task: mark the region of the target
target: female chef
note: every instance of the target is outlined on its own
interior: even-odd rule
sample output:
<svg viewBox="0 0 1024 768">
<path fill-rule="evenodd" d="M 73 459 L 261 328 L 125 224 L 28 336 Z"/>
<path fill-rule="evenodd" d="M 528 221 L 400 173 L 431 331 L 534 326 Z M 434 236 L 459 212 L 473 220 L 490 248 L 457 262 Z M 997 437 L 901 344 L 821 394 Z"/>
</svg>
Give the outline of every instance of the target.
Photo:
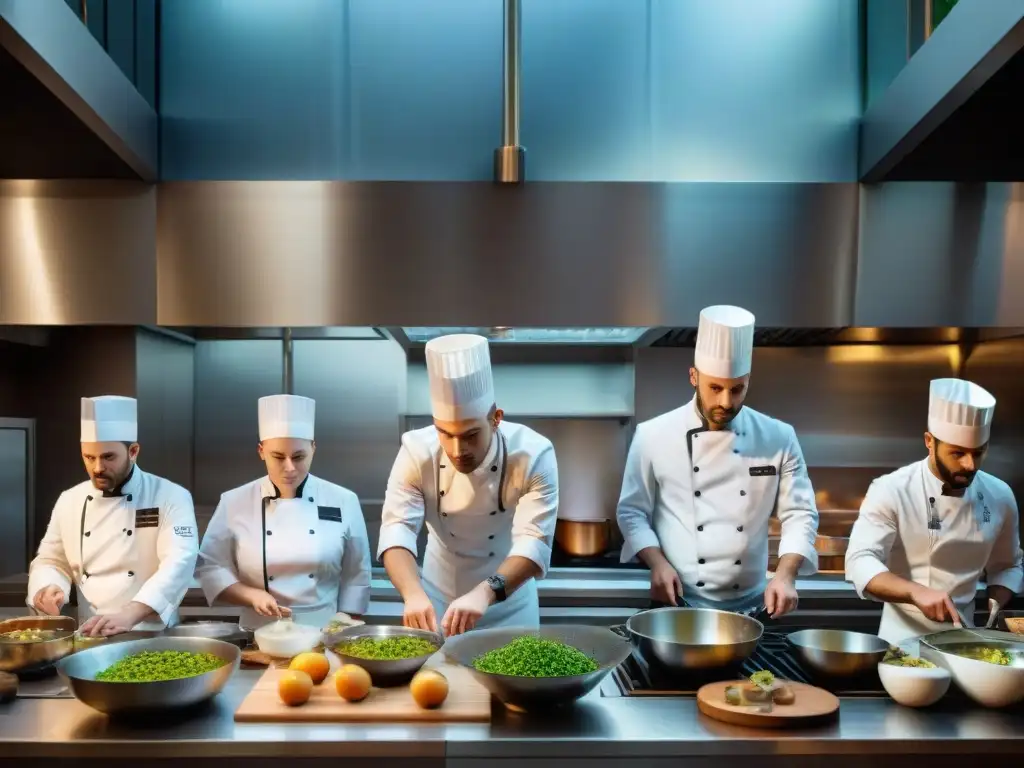
<svg viewBox="0 0 1024 768">
<path fill-rule="evenodd" d="M 502 411 L 496 408 L 487 340 L 480 336 L 459 334 L 436 338 L 425 346 L 434 425 L 405 434 L 388 483 L 383 510 L 378 554 L 404 602 L 403 624 L 455 635 L 476 627 L 538 627 L 539 605 L 535 579 L 543 576 L 549 567 L 558 505 L 558 479 L 554 449 L 550 441 L 527 427 L 502 421 Z M 417 538 L 424 521 L 429 528 L 421 581 L 416 564 Z"/>
<path fill-rule="evenodd" d="M 244 606 L 240 625 L 251 630 L 282 616 L 292 616 L 296 622 L 323 628 L 339 611 L 356 617 L 367 612 L 370 596 L 371 560 L 365 522 L 358 497 L 351 491 L 311 475 L 309 470 L 315 450 L 314 435 L 315 401 L 294 395 L 277 395 L 259 399 L 259 455 L 266 465 L 268 475 L 223 494 L 202 541 L 196 573 L 210 606 L 216 601 Z"/>
</svg>

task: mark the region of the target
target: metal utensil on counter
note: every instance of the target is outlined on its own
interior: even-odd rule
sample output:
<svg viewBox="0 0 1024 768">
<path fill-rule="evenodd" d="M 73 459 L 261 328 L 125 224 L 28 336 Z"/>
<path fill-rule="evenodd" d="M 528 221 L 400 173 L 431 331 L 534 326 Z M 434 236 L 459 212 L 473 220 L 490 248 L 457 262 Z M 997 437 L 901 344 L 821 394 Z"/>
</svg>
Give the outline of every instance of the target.
<svg viewBox="0 0 1024 768">
<path fill-rule="evenodd" d="M 437 650 L 410 659 L 387 660 L 366 659 L 347 655 L 340 650 L 344 643 L 351 642 L 367 637 L 374 638 L 412 637 L 426 640 L 440 649 L 444 646 L 447 654 L 446 640 L 442 635 L 428 631 L 401 626 L 363 624 L 349 627 L 336 632 L 327 632 L 323 634 L 323 645 L 337 655 L 345 664 L 354 664 L 362 667 L 369 673 L 374 685 L 380 687 L 398 686 L 409 682 L 416 673 Z"/>
<path fill-rule="evenodd" d="M 844 677 L 853 676 L 875 670 L 889 649 L 889 643 L 874 635 L 834 629 L 808 629 L 789 634 L 787 639 L 801 660 L 817 672 L 830 677 Z"/>
<path fill-rule="evenodd" d="M 75 697 L 92 708 L 107 714 L 130 714 L 182 708 L 196 705 L 218 694 L 239 667 L 241 652 L 237 646 L 215 639 L 191 637 L 155 637 L 157 638 L 102 645 L 64 657 L 56 665 L 58 673 L 64 678 Z M 96 680 L 96 675 L 121 659 L 143 651 L 184 651 L 194 653 L 210 653 L 223 659 L 226 663 L 217 669 L 196 676 L 174 680 L 147 682 L 112 682 Z"/>
<path fill-rule="evenodd" d="M 475 678 L 506 706 L 514 710 L 538 710 L 570 704 L 593 690 L 609 673 L 630 655 L 631 644 L 621 636 L 605 628 L 585 625 L 552 625 L 533 629 L 504 629 L 500 628 L 475 630 L 448 639 L 443 649 L 444 655 L 450 660 L 469 669 Z M 552 640 L 574 647 L 591 657 L 598 665 L 598 670 L 582 675 L 544 678 L 519 677 L 486 673 L 475 669 L 472 662 L 483 654 L 501 647 L 524 635 Z"/>
<path fill-rule="evenodd" d="M 637 612 L 627 622 L 624 629 L 633 646 L 644 661 L 672 673 L 681 673 L 689 670 L 722 668 L 740 664 L 754 652 L 764 632 L 764 624 L 750 616 L 732 612 L 706 608 L 669 607 Z"/>
<path fill-rule="evenodd" d="M 0 633 L 31 629 L 56 632 L 52 639 L 33 641 L 22 641 L 0 637 L 0 671 L 18 674 L 32 674 L 42 672 L 52 667 L 55 663 L 73 652 L 75 648 L 75 632 L 78 624 L 73 618 L 62 616 L 32 616 L 10 619 L 0 622 Z"/>
</svg>

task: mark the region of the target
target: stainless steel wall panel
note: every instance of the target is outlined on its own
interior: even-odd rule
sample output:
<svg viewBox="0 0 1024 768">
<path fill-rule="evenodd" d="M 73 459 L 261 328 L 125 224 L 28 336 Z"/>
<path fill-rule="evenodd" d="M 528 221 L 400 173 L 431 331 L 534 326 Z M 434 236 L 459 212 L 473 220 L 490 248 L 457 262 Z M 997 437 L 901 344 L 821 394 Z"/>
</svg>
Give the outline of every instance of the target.
<svg viewBox="0 0 1024 768">
<path fill-rule="evenodd" d="M 688 325 L 709 302 L 732 301 L 748 305 L 762 324 L 781 326 L 846 326 L 852 319 L 858 199 L 856 184 L 694 184 L 536 183 L 512 190 L 479 183 L 179 182 L 160 186 L 158 225 L 159 323 L 172 326 L 455 325 Z"/>
<path fill-rule="evenodd" d="M 97 324 L 139 325 L 156 324 L 155 238 L 156 192 L 152 187 L 138 182 L 88 181 L 0 181 L 0 322 L 7 324 L 58 325 Z"/>
</svg>

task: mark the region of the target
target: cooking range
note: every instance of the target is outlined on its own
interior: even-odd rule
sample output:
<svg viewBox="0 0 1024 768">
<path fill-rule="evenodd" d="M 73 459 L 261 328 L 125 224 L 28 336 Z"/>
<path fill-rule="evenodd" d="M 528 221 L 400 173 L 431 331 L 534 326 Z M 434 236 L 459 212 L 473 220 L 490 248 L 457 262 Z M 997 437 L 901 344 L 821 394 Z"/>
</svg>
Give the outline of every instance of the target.
<svg viewBox="0 0 1024 768">
<path fill-rule="evenodd" d="M 620 696 L 662 696 L 683 697 L 696 695 L 699 688 L 705 684 L 731 678 L 743 679 L 760 670 L 771 671 L 777 678 L 806 683 L 826 689 L 838 696 L 869 698 L 887 696 L 876 673 L 850 678 L 830 678 L 816 674 L 802 665 L 793 652 L 784 633 L 765 632 L 753 654 L 741 664 L 731 669 L 718 669 L 709 673 L 691 671 L 684 676 L 655 668 L 639 658 L 635 652 L 613 671 L 611 675 Z M 610 695 L 607 686 L 604 695 Z"/>
</svg>

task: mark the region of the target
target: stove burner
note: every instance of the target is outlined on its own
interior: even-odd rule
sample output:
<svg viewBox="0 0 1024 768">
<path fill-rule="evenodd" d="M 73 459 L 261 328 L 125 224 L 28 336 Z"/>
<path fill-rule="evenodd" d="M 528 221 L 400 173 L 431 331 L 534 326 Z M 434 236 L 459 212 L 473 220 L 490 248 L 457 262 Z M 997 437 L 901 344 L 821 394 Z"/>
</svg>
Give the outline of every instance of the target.
<svg viewBox="0 0 1024 768">
<path fill-rule="evenodd" d="M 854 678 L 831 679 L 816 675 L 803 667 L 793 654 L 784 634 L 766 632 L 754 653 L 740 665 L 711 672 L 694 671 L 681 675 L 648 665 L 635 653 L 612 672 L 622 696 L 695 696 L 699 688 L 707 683 L 720 681 L 731 677 L 738 680 L 747 678 L 756 671 L 763 670 L 771 671 L 777 678 L 810 684 L 826 689 L 838 696 L 851 697 L 878 697 L 886 694 L 876 673 Z"/>
</svg>

